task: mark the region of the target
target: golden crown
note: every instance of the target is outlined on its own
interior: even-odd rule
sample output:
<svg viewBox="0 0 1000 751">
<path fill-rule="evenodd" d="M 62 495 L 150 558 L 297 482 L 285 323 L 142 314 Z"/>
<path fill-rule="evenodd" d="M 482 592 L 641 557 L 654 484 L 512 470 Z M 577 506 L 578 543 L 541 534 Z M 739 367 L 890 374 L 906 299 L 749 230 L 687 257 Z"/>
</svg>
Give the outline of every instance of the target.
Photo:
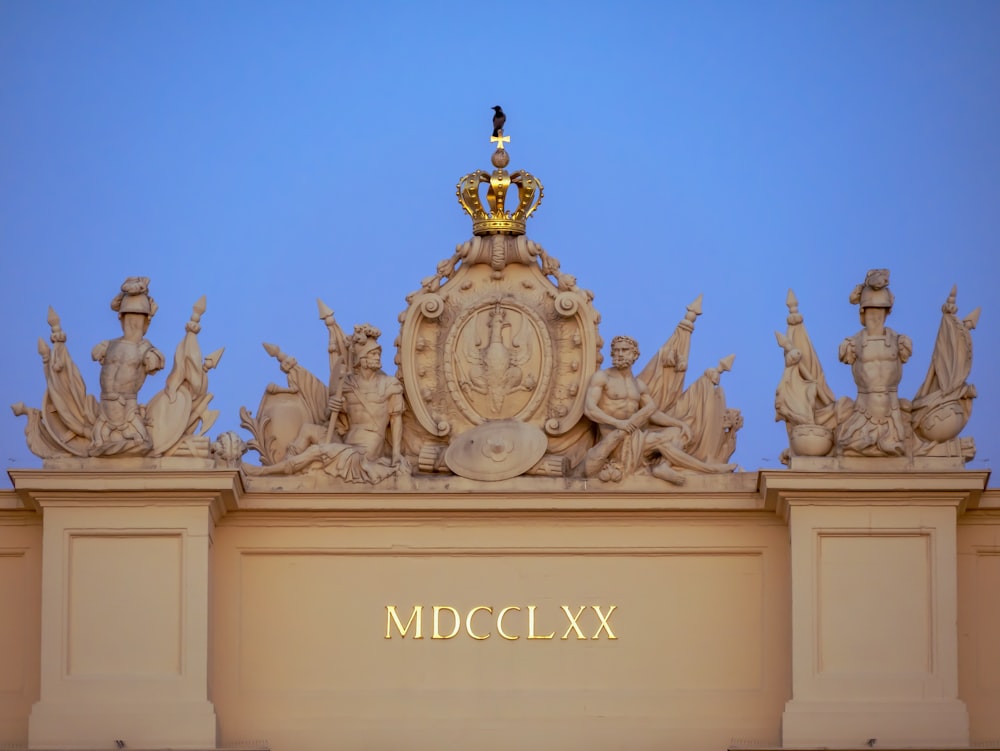
<svg viewBox="0 0 1000 751">
<path fill-rule="evenodd" d="M 490 174 L 482 170 L 477 170 L 463 177 L 457 185 L 457 194 L 460 205 L 473 218 L 473 233 L 477 236 L 496 234 L 525 235 L 527 219 L 541 203 L 543 192 L 543 185 L 529 172 L 522 170 L 510 174 L 505 169 L 509 162 L 509 155 L 503 145 L 510 140 L 501 130 L 490 140 L 498 144 L 490 160 L 496 169 Z M 512 183 L 518 188 L 518 206 L 511 212 L 506 210 L 506 195 Z M 486 196 L 489 212 L 484 208 L 479 189 L 485 183 L 489 185 Z"/>
</svg>

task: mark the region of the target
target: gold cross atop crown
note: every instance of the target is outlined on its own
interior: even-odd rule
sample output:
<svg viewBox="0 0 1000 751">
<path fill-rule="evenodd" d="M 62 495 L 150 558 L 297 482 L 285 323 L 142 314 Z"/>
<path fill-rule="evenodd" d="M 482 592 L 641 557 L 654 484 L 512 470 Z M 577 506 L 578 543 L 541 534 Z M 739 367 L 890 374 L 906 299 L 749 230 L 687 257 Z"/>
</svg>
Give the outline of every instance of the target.
<svg viewBox="0 0 1000 751">
<path fill-rule="evenodd" d="M 491 136 L 490 141 L 497 144 L 497 150 L 504 150 L 504 143 L 510 143 L 510 137 L 504 135 L 501 129 L 498 136 Z"/>
</svg>

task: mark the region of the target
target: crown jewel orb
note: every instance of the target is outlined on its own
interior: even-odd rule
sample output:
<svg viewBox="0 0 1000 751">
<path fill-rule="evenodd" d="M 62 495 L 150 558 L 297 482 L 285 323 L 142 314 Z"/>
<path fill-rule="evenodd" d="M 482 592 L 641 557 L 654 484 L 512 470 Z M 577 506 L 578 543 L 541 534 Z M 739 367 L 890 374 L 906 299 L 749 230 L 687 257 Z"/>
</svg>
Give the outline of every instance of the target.
<svg viewBox="0 0 1000 751">
<path fill-rule="evenodd" d="M 509 152 L 504 149 L 501 142 L 490 158 L 494 167 L 498 169 L 504 169 L 508 166 L 510 159 Z"/>
</svg>

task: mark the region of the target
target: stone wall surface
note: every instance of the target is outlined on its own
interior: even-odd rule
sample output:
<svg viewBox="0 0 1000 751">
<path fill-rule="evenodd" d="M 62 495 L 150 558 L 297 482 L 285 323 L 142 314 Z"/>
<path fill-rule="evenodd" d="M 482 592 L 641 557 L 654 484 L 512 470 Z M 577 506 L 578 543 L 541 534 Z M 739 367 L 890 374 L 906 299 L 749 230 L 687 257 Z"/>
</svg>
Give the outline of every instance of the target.
<svg viewBox="0 0 1000 751">
<path fill-rule="evenodd" d="M 458 748 L 641 748 L 803 747 L 794 737 L 834 723 L 845 735 L 825 730 L 843 748 L 877 737 L 913 747 L 986 746 L 1000 739 L 1000 654 L 994 637 L 1000 624 L 1000 492 L 982 490 L 986 478 L 970 472 L 886 477 L 786 472 L 743 473 L 668 492 L 534 491 L 335 494 L 246 489 L 238 472 L 91 475 L 47 471 L 13 473 L 16 492 L 0 494 L 0 635 L 0 746 L 39 748 L 166 748 L 257 747 L 279 749 Z M 956 742 L 906 737 L 893 723 L 914 727 L 919 718 L 965 736 Z M 955 613 L 957 631 L 941 623 Z"/>
<path fill-rule="evenodd" d="M 20 508 L 16 496 L 11 492 L 0 494 L 0 619 L 0 745 L 27 744 L 27 719 L 33 703 L 38 700 L 41 626 L 41 546 L 42 527 L 40 515 Z"/>
<path fill-rule="evenodd" d="M 600 300 L 525 230 L 545 192 L 539 178 L 510 164 L 504 112 L 496 106 L 490 142 L 492 172 L 476 169 L 459 178 L 455 196 L 472 221 L 472 236 L 455 245 L 405 296 L 395 339 L 367 321 L 343 329 L 330 306 L 317 299 L 316 360 L 277 342 L 261 342 L 273 362 L 256 410 L 239 409 L 242 432 L 210 433 L 219 415 L 209 386 L 225 348 L 204 354 L 200 337 L 208 297 L 199 297 L 167 350 L 148 276 L 129 276 L 110 301 L 118 325 L 90 350 L 96 390 L 67 344 L 74 326 L 50 307 L 37 348 L 46 384 L 40 402 L 11 404 L 43 469 L 10 470 L 14 493 L 0 493 L 0 749 L 259 749 L 512 749 L 953 748 L 1000 743 L 1000 604 L 1000 492 L 985 492 L 989 473 L 964 469 L 977 453 L 974 437 L 964 435 L 979 391 L 970 380 L 980 308 L 959 311 L 958 286 L 927 304 L 942 312 L 926 376 L 916 392 L 900 391 L 915 341 L 887 324 L 895 302 L 888 268 L 870 268 L 847 296 L 861 323 L 836 349 L 856 388 L 838 395 L 830 386 L 795 293 L 788 290 L 785 333 L 776 332 L 774 415 L 787 429 L 780 469 L 745 473 L 734 458 L 745 415 L 726 395 L 737 354 L 728 346 L 703 363 L 692 343 L 705 300 L 699 293 L 686 305 L 636 297 L 636 314 L 664 326 L 657 341 L 640 341 L 622 332 L 600 332 Z M 607 272 L 624 280 L 648 267 L 616 250 L 607 256 Z M 359 255 L 354 279 L 382 297 L 377 266 Z M 234 348 L 253 334 L 239 327 Z"/>
<path fill-rule="evenodd" d="M 773 743 L 779 736 L 778 718 L 789 689 L 789 639 L 786 528 L 771 514 L 760 512 L 672 512 L 663 508 L 622 512 L 602 498 L 603 508 L 579 512 L 504 511 L 500 499 L 478 510 L 342 514 L 335 512 L 234 514 L 218 528 L 215 549 L 217 593 L 214 667 L 216 706 L 225 738 L 266 736 L 277 747 L 320 748 L 328 737 L 347 747 L 406 745 L 413 748 L 459 747 L 473 735 L 479 748 L 507 748 L 513 734 L 523 748 L 612 746 L 628 736 L 637 742 L 722 748 L 735 737 Z M 386 607 L 393 606 L 404 628 L 419 605 L 420 639 L 412 622 L 404 638 Z"/>
</svg>

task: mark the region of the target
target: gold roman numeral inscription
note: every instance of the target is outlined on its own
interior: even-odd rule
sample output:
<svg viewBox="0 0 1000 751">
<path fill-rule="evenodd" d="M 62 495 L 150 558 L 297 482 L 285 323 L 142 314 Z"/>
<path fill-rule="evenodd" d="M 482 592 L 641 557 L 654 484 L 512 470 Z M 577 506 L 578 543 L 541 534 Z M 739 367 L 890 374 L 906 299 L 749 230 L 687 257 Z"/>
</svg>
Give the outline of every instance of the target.
<svg viewBox="0 0 1000 751">
<path fill-rule="evenodd" d="M 497 610 L 491 605 L 476 605 L 463 614 L 457 607 L 445 605 L 413 605 L 405 624 L 396 605 L 386 605 L 385 639 L 406 638 L 412 632 L 411 640 L 424 639 L 423 621 L 425 609 L 431 611 L 431 640 L 450 640 L 459 636 L 463 630 L 468 637 L 479 642 L 489 639 L 495 634 L 505 641 L 519 641 L 523 636 L 528 640 L 553 640 L 557 631 L 551 628 L 554 622 L 564 619 L 567 623 L 565 631 L 559 640 L 568 641 L 575 635 L 574 641 L 599 639 L 618 640 L 610 621 L 618 606 L 583 605 L 577 606 L 561 605 L 558 610 L 539 610 L 539 606 L 533 604 L 525 606 L 508 605 Z M 593 627 L 596 617 L 596 629 L 589 638 L 584 630 Z"/>
</svg>

